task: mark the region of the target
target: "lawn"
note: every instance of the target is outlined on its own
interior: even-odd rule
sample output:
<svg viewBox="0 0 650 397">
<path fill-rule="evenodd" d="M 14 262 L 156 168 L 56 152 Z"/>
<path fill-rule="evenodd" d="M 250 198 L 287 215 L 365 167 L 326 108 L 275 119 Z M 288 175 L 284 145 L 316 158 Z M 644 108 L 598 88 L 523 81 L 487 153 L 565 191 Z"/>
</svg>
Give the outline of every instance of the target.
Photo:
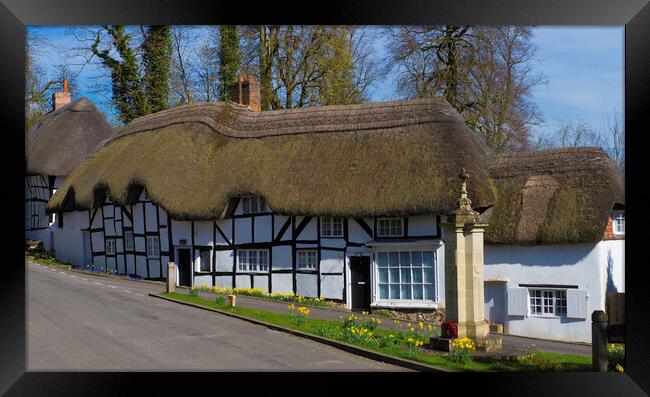
<svg viewBox="0 0 650 397">
<path fill-rule="evenodd" d="M 452 361 L 446 354 L 420 348 L 420 344 L 428 340 L 429 332 L 415 329 L 407 332 L 373 327 L 369 320 L 363 320 L 352 317 L 345 317 L 340 321 L 318 319 L 309 317 L 309 312 L 298 313 L 299 305 L 289 305 L 286 314 L 245 307 L 229 307 L 224 298 L 214 301 L 182 293 L 166 293 L 161 295 L 174 299 L 232 313 L 298 331 L 344 342 L 381 353 L 420 362 L 451 371 L 498 371 L 502 372 L 525 371 L 591 371 L 591 358 L 582 356 L 545 352 L 533 352 L 527 356 L 517 360 L 500 362 L 494 361 L 485 362 L 472 360 L 465 364 Z"/>
</svg>

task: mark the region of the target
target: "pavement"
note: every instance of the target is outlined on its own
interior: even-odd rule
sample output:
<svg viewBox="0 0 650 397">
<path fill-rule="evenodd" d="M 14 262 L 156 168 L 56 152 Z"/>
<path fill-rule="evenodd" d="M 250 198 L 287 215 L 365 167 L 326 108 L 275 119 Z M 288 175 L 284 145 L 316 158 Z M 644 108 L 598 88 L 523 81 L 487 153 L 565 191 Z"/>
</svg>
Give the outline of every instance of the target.
<svg viewBox="0 0 650 397">
<path fill-rule="evenodd" d="M 407 369 L 358 356 L 329 346 L 233 318 L 157 299 L 146 294 L 164 292 L 163 285 L 89 275 L 26 262 L 27 272 L 27 297 L 26 301 L 27 327 L 27 370 L 32 371 L 296 371 L 403 371 Z"/>
</svg>

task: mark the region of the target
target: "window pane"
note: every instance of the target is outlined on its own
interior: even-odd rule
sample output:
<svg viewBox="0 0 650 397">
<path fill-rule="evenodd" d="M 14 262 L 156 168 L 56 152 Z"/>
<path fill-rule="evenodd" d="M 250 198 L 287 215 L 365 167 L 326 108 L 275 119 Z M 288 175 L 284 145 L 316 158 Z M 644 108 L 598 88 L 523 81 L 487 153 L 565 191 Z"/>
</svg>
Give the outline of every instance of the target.
<svg viewBox="0 0 650 397">
<path fill-rule="evenodd" d="M 414 252 L 412 252 L 412 261 L 411 263 L 413 267 L 421 267 L 422 259 L 422 252 L 416 251 Z"/>
<path fill-rule="evenodd" d="M 398 252 L 390 252 L 389 255 L 389 266 L 392 267 L 398 267 L 399 265 L 399 256 Z"/>
<path fill-rule="evenodd" d="M 435 300 L 434 289 L 433 285 L 426 285 L 424 286 L 425 292 L 425 299 L 430 300 Z"/>
<path fill-rule="evenodd" d="M 433 283 L 434 279 L 434 273 L 433 268 L 424 268 L 424 278 L 423 282 L 426 283 Z"/>
<path fill-rule="evenodd" d="M 411 281 L 411 272 L 409 268 L 404 269 L 403 267 L 401 270 L 400 268 L 401 283 L 410 283 Z"/>
<path fill-rule="evenodd" d="M 422 283 L 422 269 L 412 269 L 413 281 L 415 283 Z"/>
<path fill-rule="evenodd" d="M 424 266 L 433 266 L 433 252 L 431 251 L 424 251 L 423 254 L 423 262 Z"/>
<path fill-rule="evenodd" d="M 390 298 L 393 299 L 399 299 L 400 297 L 400 293 L 399 284 L 390 284 Z"/>
<path fill-rule="evenodd" d="M 404 267 L 404 266 L 408 267 L 409 266 L 411 261 L 410 254 L 409 252 L 400 252 L 400 266 Z"/>
<path fill-rule="evenodd" d="M 408 284 L 401 284 L 401 299 L 411 299 L 411 286 Z"/>
<path fill-rule="evenodd" d="M 398 283 L 399 281 L 399 270 L 397 269 L 390 269 L 390 282 L 393 283 Z"/>
<path fill-rule="evenodd" d="M 243 213 L 246 214 L 250 213 L 250 198 L 248 197 L 244 197 L 242 200 L 243 209 Z"/>
<path fill-rule="evenodd" d="M 381 267 L 387 267 L 388 265 L 388 254 L 385 252 L 379 252 L 378 255 L 378 266 Z"/>
<path fill-rule="evenodd" d="M 388 299 L 389 294 L 388 291 L 388 285 L 386 284 L 381 284 L 379 285 L 380 291 L 380 298 L 383 299 Z"/>
<path fill-rule="evenodd" d="M 413 293 L 413 299 L 423 299 L 423 289 L 422 285 L 413 285 L 412 289 Z"/>
<path fill-rule="evenodd" d="M 259 200 L 259 208 L 260 212 L 266 212 L 267 210 L 267 205 L 263 197 L 260 197 Z"/>
<path fill-rule="evenodd" d="M 379 269 L 379 282 L 382 283 L 387 283 L 388 281 L 388 269 L 384 268 L 383 269 Z"/>
</svg>

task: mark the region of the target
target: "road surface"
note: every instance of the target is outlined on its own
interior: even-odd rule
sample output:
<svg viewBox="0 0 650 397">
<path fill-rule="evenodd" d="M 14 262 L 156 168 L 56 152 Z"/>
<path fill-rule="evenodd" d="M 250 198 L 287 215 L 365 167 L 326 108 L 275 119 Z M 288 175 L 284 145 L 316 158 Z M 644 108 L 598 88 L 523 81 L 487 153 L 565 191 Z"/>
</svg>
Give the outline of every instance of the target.
<svg viewBox="0 0 650 397">
<path fill-rule="evenodd" d="M 332 347 L 229 317 L 147 296 L 148 292 L 162 292 L 164 287 L 160 285 L 87 275 L 34 264 L 26 262 L 27 290 L 26 308 L 27 314 L 27 367 L 29 371 L 225 371 L 399 371 L 403 368 L 367 359 Z"/>
</svg>

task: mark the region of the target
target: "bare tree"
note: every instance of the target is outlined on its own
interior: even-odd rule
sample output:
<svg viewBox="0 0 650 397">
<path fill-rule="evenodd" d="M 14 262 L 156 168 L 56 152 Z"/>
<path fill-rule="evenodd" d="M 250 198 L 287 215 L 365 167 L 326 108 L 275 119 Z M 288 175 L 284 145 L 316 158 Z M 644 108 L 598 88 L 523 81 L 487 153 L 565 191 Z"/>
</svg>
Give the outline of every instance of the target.
<svg viewBox="0 0 650 397">
<path fill-rule="evenodd" d="M 545 82 L 543 75 L 533 73 L 531 66 L 536 50 L 531 41 L 531 28 L 518 26 L 495 27 L 487 26 L 444 26 L 404 26 L 388 28 L 389 40 L 388 48 L 391 59 L 387 66 L 398 73 L 398 91 L 408 97 L 442 96 L 464 117 L 471 129 L 484 139 L 489 146 L 498 151 L 527 146 L 531 128 L 542 121 L 531 98 L 532 88 Z"/>
<path fill-rule="evenodd" d="M 173 52 L 171 68 L 170 89 L 170 105 L 175 106 L 194 103 L 195 100 L 193 90 L 194 80 L 192 75 L 192 71 L 194 67 L 192 59 L 190 58 L 193 53 L 191 46 L 197 39 L 197 35 L 193 27 L 185 26 L 172 26 L 172 44 Z"/>
<path fill-rule="evenodd" d="M 607 115 L 599 129 L 594 128 L 590 123 L 583 121 L 563 121 L 555 131 L 550 134 L 545 135 L 541 132 L 538 136 L 534 147 L 538 149 L 546 149 L 572 147 L 598 147 L 602 149 L 614 160 L 624 174 L 625 169 L 625 138 L 623 122 L 620 113 L 615 113 L 611 116 Z"/>
</svg>

